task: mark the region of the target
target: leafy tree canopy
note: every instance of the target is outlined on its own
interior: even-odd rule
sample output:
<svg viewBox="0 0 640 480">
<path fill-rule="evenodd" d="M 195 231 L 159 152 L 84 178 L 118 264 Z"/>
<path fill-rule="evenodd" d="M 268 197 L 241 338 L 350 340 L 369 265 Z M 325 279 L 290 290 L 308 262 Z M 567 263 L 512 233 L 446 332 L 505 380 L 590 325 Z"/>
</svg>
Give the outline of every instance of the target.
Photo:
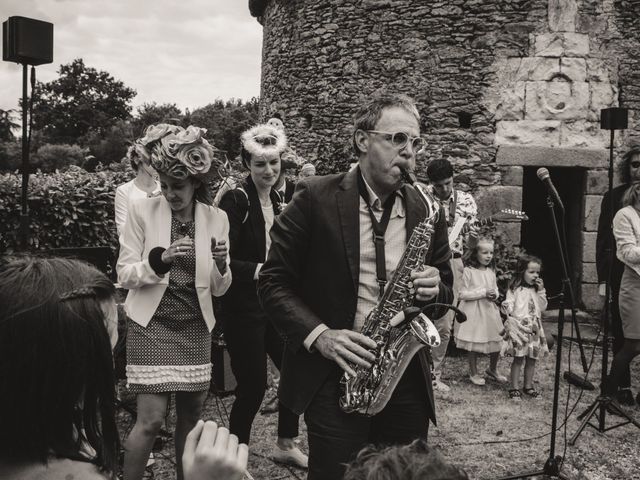
<svg viewBox="0 0 640 480">
<path fill-rule="evenodd" d="M 184 117 L 181 111 L 175 103 L 169 103 L 159 104 L 155 102 L 145 103 L 137 108 L 137 112 L 131 122 L 133 134 L 136 138 L 143 136 L 146 127 L 153 124 L 162 123 L 183 124 Z"/>
<path fill-rule="evenodd" d="M 242 132 L 257 123 L 259 118 L 259 102 L 257 98 L 253 98 L 245 103 L 240 99 L 233 99 L 225 101 L 218 99 L 207 105 L 191 112 L 189 123 L 207 129 L 207 137 L 212 140 L 217 148 L 225 151 L 229 159 L 235 158 L 240 152 L 240 136 Z"/>
<path fill-rule="evenodd" d="M 18 129 L 21 125 L 13 121 L 14 110 L 4 110 L 0 109 L 0 141 L 11 141 L 15 138 L 12 130 Z"/>
<path fill-rule="evenodd" d="M 131 107 L 130 102 L 136 96 L 136 91 L 126 86 L 107 72 L 85 66 L 83 59 L 76 59 L 70 63 L 60 66 L 58 79 L 46 83 L 38 82 L 34 93 L 33 110 L 34 129 L 42 131 L 44 138 L 50 143 L 75 143 L 91 130 L 98 132 L 108 129 L 119 120 L 126 120 L 130 118 Z"/>
</svg>

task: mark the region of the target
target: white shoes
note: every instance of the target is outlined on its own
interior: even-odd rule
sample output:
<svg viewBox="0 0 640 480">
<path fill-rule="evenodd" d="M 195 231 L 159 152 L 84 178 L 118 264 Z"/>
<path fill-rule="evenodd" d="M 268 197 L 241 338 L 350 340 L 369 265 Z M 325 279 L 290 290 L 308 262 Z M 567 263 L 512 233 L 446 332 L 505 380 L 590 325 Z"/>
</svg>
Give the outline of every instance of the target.
<svg viewBox="0 0 640 480">
<path fill-rule="evenodd" d="M 484 386 L 486 383 L 485 378 L 478 374 L 474 375 L 470 375 L 470 381 L 474 384 L 480 386 Z"/>
<path fill-rule="evenodd" d="M 299 448 L 295 446 L 289 449 L 284 449 L 276 444 L 273 449 L 272 454 L 272 458 L 277 462 L 286 464 L 306 469 L 308 468 L 308 456 L 303 453 Z"/>
</svg>

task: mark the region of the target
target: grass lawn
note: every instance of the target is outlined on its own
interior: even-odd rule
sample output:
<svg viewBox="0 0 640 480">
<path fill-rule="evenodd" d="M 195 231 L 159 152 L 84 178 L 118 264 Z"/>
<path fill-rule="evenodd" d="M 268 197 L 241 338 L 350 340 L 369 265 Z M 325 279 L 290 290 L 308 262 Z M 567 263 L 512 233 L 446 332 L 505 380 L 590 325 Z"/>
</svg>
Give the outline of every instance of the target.
<svg viewBox="0 0 640 480">
<path fill-rule="evenodd" d="M 506 387 L 489 383 L 483 387 L 473 385 L 468 379 L 466 357 L 447 357 L 443 377 L 452 387 L 451 393 L 436 395 L 438 426 L 430 428 L 429 444 L 438 447 L 449 460 L 462 466 L 472 479 L 494 479 L 509 475 L 541 469 L 549 454 L 556 347 L 550 356 L 539 362 L 536 375 L 536 387 L 543 393 L 539 399 L 524 398 L 520 403 L 508 399 Z M 625 425 L 602 434 L 587 425 L 574 446 L 569 446 L 567 442 L 579 426 L 578 415 L 590 405 L 597 395 L 595 391 L 583 391 L 561 380 L 556 445 L 556 454 L 565 457 L 561 470 L 571 480 L 617 480 L 640 479 L 640 430 L 632 425 Z M 307 477 L 304 471 L 275 464 L 268 457 L 276 435 L 276 414 L 258 415 L 254 424 L 248 469 L 255 479 L 301 479 Z M 156 453 L 156 463 L 147 477 L 165 480 L 175 478 L 172 441 L 169 437 Z M 226 424 L 233 397 L 220 398 L 210 395 L 206 403 L 206 418 Z M 596 348 L 590 379 L 599 386 L 601 358 L 601 349 Z M 582 373 L 577 346 L 571 348 L 571 369 L 577 373 Z M 119 421 L 123 437 L 131 426 L 131 417 L 124 412 L 119 412 Z M 632 367 L 634 391 L 640 388 L 640 363 L 636 360 Z M 569 343 L 564 341 L 562 372 L 567 371 Z M 167 430 L 173 431 L 176 412 L 172 409 L 167 418 Z M 300 447 L 306 452 L 305 424 L 301 421 Z M 511 359 L 502 359 L 499 365 L 501 371 L 507 376 Z M 618 417 L 606 414 L 606 427 L 619 423 Z M 636 406 L 627 410 L 640 421 L 640 408 Z M 586 344 L 587 360 L 591 358 L 593 347 Z M 480 360 L 479 367 L 485 368 L 488 361 L 487 357 Z M 274 394 L 272 389 L 267 395 L 267 402 Z M 591 422 L 597 425 L 597 416 Z"/>
</svg>

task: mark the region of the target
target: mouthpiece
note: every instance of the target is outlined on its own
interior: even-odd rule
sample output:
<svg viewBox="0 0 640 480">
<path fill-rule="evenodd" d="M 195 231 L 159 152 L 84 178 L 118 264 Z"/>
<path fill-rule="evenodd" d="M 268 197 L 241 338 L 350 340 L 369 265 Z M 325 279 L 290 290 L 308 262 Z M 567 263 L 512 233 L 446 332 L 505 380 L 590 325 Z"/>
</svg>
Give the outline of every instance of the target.
<svg viewBox="0 0 640 480">
<path fill-rule="evenodd" d="M 547 168 L 542 167 L 538 169 L 536 173 L 537 177 L 542 181 L 543 181 L 550 177 L 550 176 L 549 172 Z"/>
<path fill-rule="evenodd" d="M 414 171 L 408 169 L 400 168 L 402 174 L 403 180 L 407 183 L 411 185 L 413 185 L 418 181 L 417 176 L 416 176 Z"/>
</svg>

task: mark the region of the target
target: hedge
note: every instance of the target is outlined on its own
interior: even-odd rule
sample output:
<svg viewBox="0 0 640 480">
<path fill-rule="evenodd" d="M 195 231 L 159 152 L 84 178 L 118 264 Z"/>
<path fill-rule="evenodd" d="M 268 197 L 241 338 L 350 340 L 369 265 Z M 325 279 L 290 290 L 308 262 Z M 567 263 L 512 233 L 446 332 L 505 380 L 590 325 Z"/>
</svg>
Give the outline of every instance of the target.
<svg viewBox="0 0 640 480">
<path fill-rule="evenodd" d="M 114 197 L 117 186 L 131 179 L 133 175 L 132 171 L 120 172 L 106 171 L 89 173 L 78 167 L 72 167 L 65 171 L 46 174 L 40 172 L 30 175 L 28 194 L 28 202 L 30 218 L 30 231 L 28 242 L 30 250 L 44 250 L 63 247 L 109 246 L 115 252 L 117 245 L 117 237 L 114 219 Z M 0 175 L 0 253 L 11 253 L 20 246 L 21 175 L 14 173 Z"/>
</svg>

